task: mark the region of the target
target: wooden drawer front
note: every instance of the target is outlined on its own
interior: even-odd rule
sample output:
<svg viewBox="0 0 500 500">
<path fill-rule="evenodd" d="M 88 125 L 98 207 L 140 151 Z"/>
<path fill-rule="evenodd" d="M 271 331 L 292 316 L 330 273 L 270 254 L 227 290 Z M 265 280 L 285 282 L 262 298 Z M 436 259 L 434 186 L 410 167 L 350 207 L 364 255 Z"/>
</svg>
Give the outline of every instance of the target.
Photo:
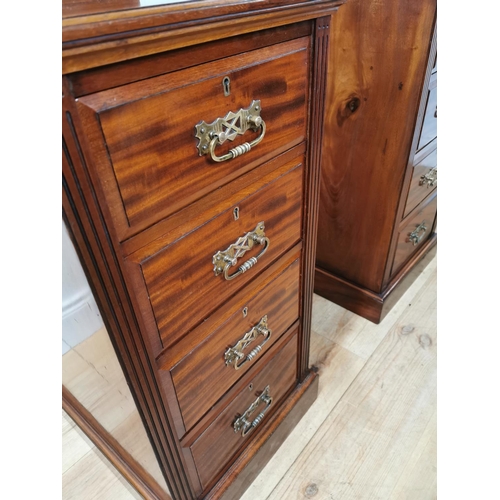
<svg viewBox="0 0 500 500">
<path fill-rule="evenodd" d="M 203 488 L 207 487 L 216 476 L 221 473 L 223 468 L 231 459 L 249 440 L 254 433 L 258 431 L 258 426 L 244 437 L 241 432 L 235 432 L 233 425 L 236 419 L 242 416 L 268 385 L 273 402 L 260 425 L 264 424 L 271 413 L 279 406 L 280 401 L 296 382 L 297 376 L 296 368 L 297 362 L 297 334 L 295 333 L 288 343 L 279 349 L 276 355 L 268 361 L 260 373 L 247 380 L 239 393 L 214 421 L 191 446 L 191 450 Z M 248 420 L 253 421 L 259 414 L 266 404 L 260 403 L 258 408 L 251 415 Z"/>
<path fill-rule="evenodd" d="M 417 150 L 421 149 L 437 137 L 437 74 L 432 75 L 428 95 L 425 113 Z"/>
<path fill-rule="evenodd" d="M 186 429 L 189 430 L 248 369 L 261 359 L 263 355 L 298 318 L 299 310 L 299 279 L 300 265 L 298 259 L 257 294 L 252 297 L 245 297 L 238 312 L 234 314 L 200 345 L 173 368 L 172 377 Z M 261 350 L 251 361 L 247 361 L 237 369 L 225 363 L 225 352 L 237 344 L 258 323 L 267 315 L 267 327 L 272 333 Z M 243 351 L 246 356 L 265 339 L 259 334 Z M 247 316 L 243 315 L 242 311 L 246 306 Z"/>
<path fill-rule="evenodd" d="M 429 237 L 432 233 L 432 229 L 437 211 L 437 196 L 435 193 L 429 200 L 425 201 L 421 208 L 418 209 L 415 214 L 408 218 L 408 221 L 405 221 L 403 226 L 399 233 L 398 241 L 391 274 L 395 274 L 399 269 L 420 247 Z M 421 238 L 415 245 L 410 236 L 412 233 Z M 424 232 L 421 225 L 424 225 L 426 229 Z"/>
<path fill-rule="evenodd" d="M 81 98 L 78 104 L 93 110 L 81 113 L 89 128 L 92 120 L 100 125 L 101 142 L 106 145 L 96 157 L 108 203 L 118 223 L 125 230 L 137 225 L 133 231 L 125 232 L 121 237 L 131 234 L 161 219 L 276 155 L 303 141 L 306 137 L 309 60 L 309 37 L 304 37 L 202 65 Z M 261 100 L 261 116 L 267 126 L 263 141 L 243 155 L 220 163 L 213 161 L 208 154 L 199 157 L 195 126 L 202 121 L 209 124 L 231 112 L 236 113 L 242 108 L 248 108 L 254 100 Z M 249 130 L 234 139 L 216 147 L 216 155 L 221 155 L 240 144 L 251 141 L 261 134 Z M 223 80 L 227 76 L 230 80 L 230 95 L 225 96 Z"/>
<path fill-rule="evenodd" d="M 271 263 L 300 240 L 301 234 L 302 181 L 303 171 L 301 163 L 262 186 L 263 180 L 248 189 L 247 196 L 215 218 L 195 228 L 142 263 L 142 271 L 163 347 L 173 344 L 209 315 L 219 306 Z M 223 274 L 215 275 L 213 257 L 219 251 L 224 251 L 241 237 L 254 230 L 261 221 L 265 223 L 265 234 L 270 243 L 266 252 L 251 269 L 231 280 L 226 280 Z M 231 268 L 230 273 L 234 273 L 241 264 L 250 258 L 258 256 L 263 247 L 257 244 L 237 261 L 237 265 Z M 238 206 L 239 219 L 235 220 L 234 210 Z"/>
<path fill-rule="evenodd" d="M 411 183 L 409 189 L 404 215 L 405 218 L 426 196 L 437 187 L 437 148 L 434 151 L 422 160 L 419 164 L 414 167 Z M 429 182 L 423 177 L 430 174 Z M 434 182 L 434 174 L 436 174 L 436 179 Z M 430 181 L 434 185 L 429 185 Z"/>
</svg>

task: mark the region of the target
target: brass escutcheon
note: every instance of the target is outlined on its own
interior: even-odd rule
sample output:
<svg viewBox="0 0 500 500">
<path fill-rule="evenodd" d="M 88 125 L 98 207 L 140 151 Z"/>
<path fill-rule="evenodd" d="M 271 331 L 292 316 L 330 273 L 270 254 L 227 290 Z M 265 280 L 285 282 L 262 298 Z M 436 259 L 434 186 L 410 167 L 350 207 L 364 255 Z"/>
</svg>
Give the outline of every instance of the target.
<svg viewBox="0 0 500 500">
<path fill-rule="evenodd" d="M 253 100 L 248 108 L 242 108 L 236 113 L 231 111 L 222 118 L 218 118 L 209 124 L 204 121 L 199 122 L 195 127 L 196 131 L 195 137 L 199 140 L 197 147 L 200 156 L 210 154 L 211 158 L 216 162 L 221 162 L 229 160 L 248 152 L 254 147 L 261 142 L 265 135 L 266 127 L 264 120 L 260 117 L 261 107 L 260 100 Z M 256 131 L 261 129 L 260 135 L 250 143 L 246 142 L 234 148 L 230 149 L 228 153 L 219 157 L 215 153 L 216 146 L 222 144 L 227 140 L 233 141 L 238 135 L 242 135 L 248 130 Z"/>
<path fill-rule="evenodd" d="M 427 229 L 425 225 L 425 221 L 423 221 L 416 229 L 409 234 L 409 241 L 413 243 L 414 247 L 415 246 L 421 241 L 424 236 Z"/>
<path fill-rule="evenodd" d="M 272 331 L 268 329 L 267 320 L 267 315 L 264 315 L 257 325 L 253 326 L 251 330 L 245 333 L 245 335 L 232 347 L 227 350 L 224 355 L 226 366 L 232 366 L 237 370 L 247 363 L 250 362 L 262 351 L 263 347 L 270 338 L 272 333 Z M 243 351 L 261 334 L 264 338 L 261 344 L 257 345 L 252 351 L 245 355 Z"/>
<path fill-rule="evenodd" d="M 428 187 L 432 187 L 436 185 L 437 181 L 437 167 L 433 167 L 427 174 L 421 176 L 420 178 L 419 185 L 421 186 L 425 185 Z"/>
<path fill-rule="evenodd" d="M 239 238 L 236 242 L 232 244 L 224 251 L 219 251 L 213 255 L 214 272 L 216 276 L 223 273 L 226 280 L 231 280 L 244 273 L 256 264 L 259 258 L 263 256 L 270 244 L 269 240 L 265 235 L 265 227 L 264 222 L 260 222 L 254 230 Z M 258 256 L 251 258 L 239 266 L 237 271 L 230 276 L 229 269 L 237 264 L 237 260 L 253 247 L 257 243 L 264 246 Z"/>
<path fill-rule="evenodd" d="M 270 395 L 270 388 L 268 384 L 261 394 L 250 406 L 241 417 L 237 418 L 233 424 L 234 432 L 241 432 L 242 437 L 244 437 L 253 429 L 258 426 L 263 419 L 266 412 L 272 404 L 273 399 Z M 266 403 L 265 407 L 254 420 L 250 422 L 248 419 L 261 403 Z"/>
</svg>

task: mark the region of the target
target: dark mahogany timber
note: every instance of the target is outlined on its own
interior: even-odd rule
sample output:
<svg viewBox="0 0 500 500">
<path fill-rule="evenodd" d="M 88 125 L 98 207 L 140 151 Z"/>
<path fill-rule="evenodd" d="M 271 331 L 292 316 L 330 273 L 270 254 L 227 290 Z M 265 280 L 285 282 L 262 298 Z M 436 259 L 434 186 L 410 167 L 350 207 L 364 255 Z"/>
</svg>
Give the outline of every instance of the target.
<svg viewBox="0 0 500 500">
<path fill-rule="evenodd" d="M 175 71 L 195 66 L 233 55 L 238 52 L 242 44 L 249 50 L 254 50 L 293 39 L 311 35 L 312 26 L 310 22 L 304 22 L 261 31 L 257 37 L 255 33 L 249 33 L 207 43 L 200 46 L 188 47 L 171 52 L 164 52 L 134 60 L 112 64 L 104 68 L 100 67 L 72 74 L 72 86 L 75 97 L 78 97 L 110 88 L 135 82 L 143 79 L 161 75 L 169 71 Z"/>
<path fill-rule="evenodd" d="M 230 209 L 151 256 L 140 262 L 145 284 L 163 348 L 172 345 L 210 314 L 215 309 L 299 241 L 301 236 L 302 167 L 298 166 L 241 201 L 238 205 L 241 216 L 234 222 L 233 210 Z M 255 229 L 259 222 L 265 222 L 265 233 L 270 242 L 269 248 L 255 266 L 244 274 L 231 281 L 226 281 L 223 276 L 214 276 L 212 259 L 215 251 L 223 251 L 240 237 Z M 182 281 L 186 296 L 182 296 L 169 284 Z M 261 249 L 258 245 L 245 258 L 257 255 Z M 203 300 L 203 294 L 211 294 L 211 301 Z"/>
<path fill-rule="evenodd" d="M 316 268 L 317 283 L 314 291 L 327 297 L 337 296 L 349 309 L 374 321 L 379 321 L 383 304 L 389 304 L 387 293 L 394 290 L 395 275 L 400 269 L 392 266 L 405 205 L 410 197 L 408 215 L 415 211 L 432 190 L 418 185 L 418 180 L 411 185 L 423 118 L 428 100 L 429 80 L 436 53 L 434 30 L 436 14 L 436 0 L 424 0 L 420 2 L 395 2 L 391 0 L 351 0 L 332 18 L 331 43 L 326 101 L 326 111 L 322 160 Z M 425 128 L 425 148 L 436 147 L 437 140 L 432 140 L 435 119 L 433 114 Z"/>
<path fill-rule="evenodd" d="M 279 414 L 275 414 L 264 426 L 261 432 L 240 457 L 235 461 L 227 472 L 212 489 L 206 497 L 207 500 L 237 500 L 254 480 L 262 469 L 272 457 L 277 450 L 308 410 L 317 397 L 319 380 L 315 369 L 313 368 L 302 382 L 298 385 L 288 397 Z"/>
<path fill-rule="evenodd" d="M 85 15 L 63 19 L 63 75 L 79 71 L 170 50 L 178 49 L 198 44 L 256 31 L 256 26 L 261 30 L 332 15 L 347 0 L 296 0 L 291 2 L 287 0 L 257 0 L 230 2 L 205 0 L 191 3 L 192 9 L 185 9 L 186 4 L 168 5 L 150 9 L 119 10 L 101 15 Z M 202 17 L 212 14 L 209 3 L 217 5 L 220 9 L 220 16 L 213 18 Z M 206 9 L 196 9 L 195 5 L 209 7 Z M 73 4 L 72 0 L 66 0 L 63 5 Z"/>
<path fill-rule="evenodd" d="M 253 365 L 248 361 L 238 370 L 226 365 L 223 356 L 226 350 L 236 344 L 248 330 L 259 323 L 262 317 L 266 316 L 271 335 L 258 356 L 262 356 L 298 318 L 299 261 L 297 260 L 287 268 L 256 296 L 252 297 L 245 293 L 239 309 L 207 338 L 172 369 L 172 379 L 183 416 L 185 426 L 188 430 L 233 384 L 240 377 Z M 246 349 L 246 355 L 262 340 L 258 339 Z M 247 316 L 243 317 L 241 311 L 246 306 L 248 311 Z"/>
<path fill-rule="evenodd" d="M 268 385 L 273 402 L 268 411 L 268 415 L 272 415 L 279 406 L 281 402 L 294 386 L 297 379 L 297 335 L 295 331 L 292 337 L 288 335 L 286 344 L 280 343 L 280 348 L 265 365 L 260 364 L 261 371 L 251 377 L 244 377 L 238 385 L 238 394 L 231 398 L 231 403 L 223 410 L 209 427 L 190 445 L 200 478 L 203 486 L 208 489 L 210 482 L 222 468 L 224 464 L 231 462 L 231 458 L 260 430 L 258 426 L 244 437 L 238 432 L 233 431 L 232 426 L 237 417 L 242 415 Z M 257 416 L 262 407 L 256 411 L 253 417 Z"/>
<path fill-rule="evenodd" d="M 172 500 L 170 496 L 162 490 L 162 489 L 150 474 L 113 438 L 81 403 L 63 385 L 62 392 L 62 406 L 65 411 L 80 428 L 111 463 L 140 494 L 146 500 Z"/>
<path fill-rule="evenodd" d="M 144 8 L 131 1 L 82 2 L 63 1 L 63 217 L 99 307 L 112 342 L 173 499 L 238 498 L 317 396 L 317 376 L 309 366 L 309 353 L 325 93 L 331 16 L 344 1 L 340 0 L 228 0 L 203 0 Z M 241 156 L 219 164 L 198 154 L 194 127 L 200 120 L 211 121 L 248 106 L 259 98 L 267 128 L 263 141 Z M 214 274 L 213 256 L 236 242 L 245 249 L 243 236 L 263 221 L 270 244 L 265 253 L 233 281 Z M 274 337 L 248 365 L 237 371 L 224 365 L 224 353 L 266 313 Z M 231 427 L 233 421 L 260 389 L 249 384 L 269 384 L 276 399 L 255 430 L 241 440 Z M 260 254 L 262 239 L 234 262 L 233 267 Z M 232 147 L 255 138 L 257 132 L 247 131 Z M 231 92 L 227 94 L 221 82 L 226 75 L 231 77 Z M 222 450 L 218 460 L 211 459 L 214 449 Z M 217 145 L 219 156 L 229 146 Z"/>
<path fill-rule="evenodd" d="M 305 37 L 238 55 L 192 68 L 101 92 L 80 98 L 77 103 L 87 136 L 93 141 L 94 149 L 92 160 L 96 165 L 103 192 L 114 218 L 120 240 L 125 239 L 160 220 L 270 158 L 302 142 L 306 135 L 308 61 L 309 57 L 309 39 Z M 193 138 L 193 129 L 202 119 L 209 123 L 227 114 L 249 106 L 254 99 L 261 99 L 262 115 L 267 127 L 265 140 L 245 155 L 214 166 L 210 155 L 199 156 L 195 148 L 197 140 Z M 238 144 L 255 139 L 260 134 L 248 131 L 243 138 L 221 145 L 216 152 L 220 155 Z M 221 79 L 229 77 L 232 83 L 231 96 L 221 99 Z"/>
</svg>

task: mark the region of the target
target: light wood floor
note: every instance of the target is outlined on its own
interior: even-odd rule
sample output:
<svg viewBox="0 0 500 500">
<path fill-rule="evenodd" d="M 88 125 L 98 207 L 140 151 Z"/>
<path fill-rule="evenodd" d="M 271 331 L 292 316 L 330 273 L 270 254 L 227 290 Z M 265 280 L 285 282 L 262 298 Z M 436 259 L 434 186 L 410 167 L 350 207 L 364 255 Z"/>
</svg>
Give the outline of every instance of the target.
<svg viewBox="0 0 500 500">
<path fill-rule="evenodd" d="M 320 368 L 319 397 L 308 412 L 240 500 L 271 500 L 312 498 L 319 500 L 426 500 L 436 499 L 436 358 L 437 342 L 436 319 L 436 259 L 434 259 L 405 294 L 380 325 L 375 325 L 318 296 L 314 300 L 311 351 L 311 362 Z M 79 500 L 135 499 L 140 497 L 118 475 L 100 454 L 76 428 L 67 416 L 63 416 L 63 498 Z"/>
</svg>

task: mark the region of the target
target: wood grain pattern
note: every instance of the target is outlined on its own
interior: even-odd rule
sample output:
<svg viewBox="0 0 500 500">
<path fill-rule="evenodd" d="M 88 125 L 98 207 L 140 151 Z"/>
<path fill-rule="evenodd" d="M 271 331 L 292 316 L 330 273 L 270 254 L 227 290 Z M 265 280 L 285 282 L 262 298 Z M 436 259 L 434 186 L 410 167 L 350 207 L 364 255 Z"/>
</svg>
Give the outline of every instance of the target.
<svg viewBox="0 0 500 500">
<path fill-rule="evenodd" d="M 199 228 L 194 228 L 184 237 L 165 248 L 141 264 L 144 277 L 163 347 L 174 344 L 226 300 L 298 241 L 301 237 L 302 169 L 300 165 L 260 189 L 256 189 L 239 203 L 240 215 L 239 220 L 234 220 L 233 209 L 227 210 Z M 218 251 L 223 251 L 240 237 L 253 230 L 262 220 L 265 224 L 265 233 L 270 241 L 269 249 L 251 270 L 228 282 L 222 275 L 215 276 L 213 269 L 213 255 Z M 241 262 L 260 253 L 260 245 L 241 258 Z M 203 299 L 208 296 L 213 297 L 209 302 Z"/>
<path fill-rule="evenodd" d="M 200 224 L 215 217 L 223 211 L 233 207 L 242 197 L 246 197 L 255 183 L 263 179 L 271 179 L 276 176 L 272 173 L 287 163 L 291 167 L 305 161 L 306 143 L 303 142 L 259 166 L 252 169 L 238 178 L 237 182 L 231 182 L 203 197 L 195 203 L 187 206 L 174 214 L 123 242 L 121 246 L 122 254 L 137 262 L 158 251 L 163 247 L 171 243 L 180 237 L 194 225 Z"/>
<path fill-rule="evenodd" d="M 240 5 L 238 14 L 227 13 L 208 22 L 204 19 L 197 19 L 190 23 L 181 23 L 176 25 L 171 12 L 165 12 L 161 9 L 156 9 L 136 18 L 137 10 L 108 15 L 101 19 L 91 16 L 79 17 L 63 21 L 63 74 L 66 74 L 161 52 L 208 42 L 233 36 L 237 33 L 244 34 L 274 27 L 281 26 L 332 14 L 346 0 L 307 0 L 296 4 L 290 2 L 253 13 L 247 12 L 248 1 Z M 133 36 L 128 36 L 132 29 L 137 29 Z M 182 9 L 177 13 L 183 16 L 186 10 Z M 190 10 L 188 14 L 192 17 L 196 11 Z M 170 23 L 170 29 L 165 29 L 165 23 Z M 265 6 L 259 0 L 260 8 Z"/>
<path fill-rule="evenodd" d="M 311 36 L 311 22 L 302 22 L 271 29 L 265 30 L 206 43 L 198 46 L 181 48 L 177 50 L 164 52 L 150 56 L 75 73 L 69 75 L 75 97 L 79 97 L 111 88 L 116 87 L 179 70 L 227 57 L 246 51 L 250 51 L 304 36 Z"/>
<path fill-rule="evenodd" d="M 426 182 L 422 183 L 421 177 L 429 173 L 431 169 L 437 167 L 437 148 L 415 166 L 414 165 L 411 182 L 409 187 L 407 199 L 403 217 L 405 217 L 435 189 L 437 188 L 437 181 L 434 186 L 429 186 Z"/>
<path fill-rule="evenodd" d="M 408 160 L 431 40 L 436 4 L 435 0 L 408 2 L 351 0 L 332 18 L 326 113 L 322 162 L 320 209 L 318 233 L 317 266 L 377 293 L 381 293 L 389 250 L 401 188 Z"/>
<path fill-rule="evenodd" d="M 248 371 L 298 318 L 299 296 L 299 261 L 297 260 L 255 296 L 247 296 L 237 312 L 232 316 L 172 369 L 172 378 L 180 408 L 182 412 L 186 429 L 190 429 L 203 414 L 239 379 Z M 265 315 L 267 316 L 268 326 L 272 333 L 259 355 L 251 362 L 247 362 L 238 371 L 224 363 L 224 354 L 227 349 L 235 345 Z M 243 352 L 247 354 L 262 342 L 263 337 L 259 336 Z M 248 311 L 246 318 L 242 313 L 244 306 Z"/>
<path fill-rule="evenodd" d="M 233 399 L 230 405 L 226 408 L 206 431 L 194 442 L 191 448 L 203 486 L 206 488 L 215 476 L 239 449 L 249 442 L 251 436 L 258 428 L 243 437 L 232 429 L 233 422 L 245 412 L 261 393 L 266 386 L 270 386 L 270 393 L 273 398 L 273 404 L 266 414 L 266 421 L 278 406 L 281 400 L 292 387 L 297 378 L 296 366 L 297 352 L 297 336 L 293 335 L 286 345 L 279 350 L 272 360 L 268 360 L 264 368 L 243 388 L 241 393 Z M 251 417 L 257 417 L 258 413 Z M 213 450 L 217 449 L 216 455 Z"/>
<path fill-rule="evenodd" d="M 217 311 L 217 315 L 212 315 L 208 317 L 187 336 L 170 348 L 164 349 L 157 358 L 157 365 L 160 369 L 161 373 L 165 373 L 178 363 L 191 352 L 201 343 L 205 342 L 207 338 L 211 336 L 214 331 L 218 329 L 233 316 L 241 313 L 241 304 L 258 294 L 259 290 L 263 289 L 269 285 L 283 272 L 299 258 L 301 254 L 302 244 L 300 241 L 282 257 L 259 275 L 240 291 L 225 302 Z"/>
<path fill-rule="evenodd" d="M 63 26 L 73 26 L 79 23 L 90 23 L 94 24 L 99 21 L 118 22 L 124 23 L 131 19 L 136 19 L 142 17 L 148 17 L 155 13 L 156 22 L 160 23 L 163 19 L 160 14 L 168 14 L 170 23 L 183 22 L 211 16 L 219 16 L 225 14 L 250 12 L 267 7 L 278 7 L 303 2 L 303 0 L 248 0 L 243 4 L 238 0 L 178 0 L 172 5 L 160 0 L 142 6 L 140 0 L 108 0 L 104 2 L 97 0 L 84 1 L 64 0 L 62 4 L 62 10 Z"/>
<path fill-rule="evenodd" d="M 89 107 L 97 116 L 86 113 L 93 124 L 97 118 L 102 129 L 104 149 L 96 144 L 95 158 L 104 180 L 103 189 L 113 212 L 123 211 L 127 224 L 136 230 L 150 225 L 279 153 L 303 141 L 306 133 L 307 76 L 308 68 L 308 37 L 299 39 L 250 52 L 186 70 L 84 97 L 79 100 L 79 106 Z M 261 115 L 267 126 L 266 136 L 254 149 L 240 157 L 221 163 L 214 162 L 209 155 L 198 156 L 194 126 L 202 120 L 209 123 L 227 114 L 249 106 L 253 99 L 261 99 Z M 248 131 L 244 135 L 217 148 L 217 154 L 224 154 L 231 147 L 257 137 L 259 132 Z M 231 78 L 231 96 L 224 97 L 222 79 L 226 76 Z"/>
<path fill-rule="evenodd" d="M 416 252 L 418 247 L 423 245 L 428 238 L 433 234 L 434 223 L 437 211 L 437 196 L 434 191 L 419 207 L 414 213 L 404 221 L 400 229 L 392 270 L 392 274 L 395 274 L 406 261 Z M 422 236 L 418 244 L 414 245 L 408 236 L 422 224 L 425 224 L 426 229 L 424 233 L 420 232 L 418 236 Z"/>
</svg>

